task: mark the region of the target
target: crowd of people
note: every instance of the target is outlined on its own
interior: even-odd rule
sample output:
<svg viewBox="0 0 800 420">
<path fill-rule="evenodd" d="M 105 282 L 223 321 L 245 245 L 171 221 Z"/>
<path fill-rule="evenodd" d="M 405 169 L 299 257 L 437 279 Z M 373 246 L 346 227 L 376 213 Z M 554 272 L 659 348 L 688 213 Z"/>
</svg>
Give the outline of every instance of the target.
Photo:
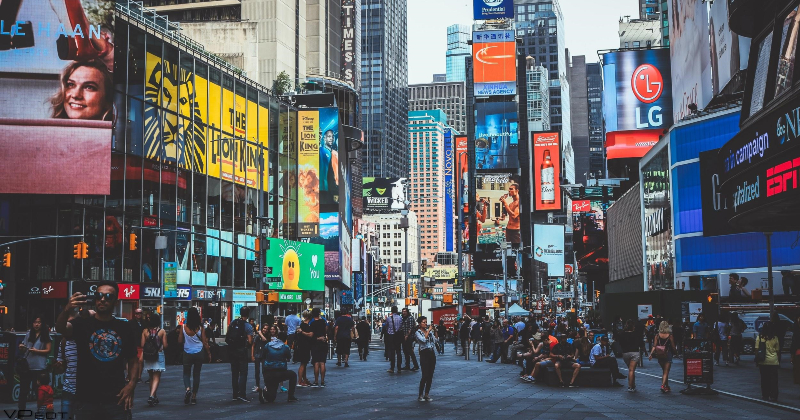
<svg viewBox="0 0 800 420">
<path fill-rule="evenodd" d="M 79 292 L 72 295 L 57 319 L 54 330 L 63 336 L 55 350 L 57 362 L 50 368 L 46 359 L 53 349 L 51 330 L 42 316 L 31 319 L 27 335 L 20 346 L 15 369 L 20 378 L 18 409 L 25 411 L 32 389 L 37 401 L 37 412 L 44 416 L 54 412 L 53 389 L 49 382 L 50 373 L 64 374 L 60 412 L 79 418 L 128 419 L 132 417 L 134 391 L 138 384 L 145 383 L 148 388 L 147 405 L 159 405 L 158 389 L 163 385 L 161 376 L 167 369 L 168 353 L 177 354 L 183 370 L 184 405 L 198 404 L 202 366 L 214 358 L 216 329 L 210 320 L 203 320 L 197 308 L 189 308 L 182 323 L 169 334 L 163 328 L 159 314 L 136 309 L 130 321 L 113 315 L 119 299 L 119 286 L 114 282 L 103 280 L 89 296 Z M 275 402 L 278 392 L 287 392 L 287 402 L 296 402 L 295 387 L 325 387 L 326 364 L 331 343 L 335 346 L 337 366 L 349 367 L 352 341 L 356 341 L 360 360 L 367 361 L 373 327 L 366 319 L 356 320 L 344 309 L 336 319 L 326 319 L 319 307 L 302 313 L 290 313 L 285 319 L 270 317 L 260 326 L 249 316 L 249 307 L 243 307 L 229 326 L 225 337 L 227 356 L 230 362 L 232 401 L 251 402 L 247 390 L 249 365 L 253 363 L 255 371 L 255 391 L 261 403 Z M 427 359 L 421 357 L 423 365 L 427 366 Z M 309 378 L 313 372 L 313 383 Z"/>
</svg>

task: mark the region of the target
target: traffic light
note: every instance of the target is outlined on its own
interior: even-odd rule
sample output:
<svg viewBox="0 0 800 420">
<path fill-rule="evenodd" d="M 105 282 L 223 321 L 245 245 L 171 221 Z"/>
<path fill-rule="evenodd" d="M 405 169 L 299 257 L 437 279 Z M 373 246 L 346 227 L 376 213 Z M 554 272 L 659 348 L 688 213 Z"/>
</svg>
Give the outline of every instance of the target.
<svg viewBox="0 0 800 420">
<path fill-rule="evenodd" d="M 412 284 L 412 295 L 413 297 L 417 297 L 417 286 L 416 284 Z"/>
<path fill-rule="evenodd" d="M 82 253 L 82 247 L 81 243 L 80 243 L 73 245 L 73 255 L 74 259 L 81 259 Z"/>
<path fill-rule="evenodd" d="M 719 302 L 719 294 L 717 293 L 709 293 L 707 297 L 707 302 L 710 304 L 718 304 Z"/>
<path fill-rule="evenodd" d="M 260 250 L 260 238 L 256 237 L 255 239 L 254 246 L 254 250 L 257 252 L 261 251 Z"/>
<path fill-rule="evenodd" d="M 599 290 L 595 290 L 595 298 L 598 299 L 599 299 L 600 295 L 600 291 Z"/>
<path fill-rule="evenodd" d="M 8 308 L 5 306 L 0 306 L 0 314 L 4 315 L 8 314 Z"/>
<path fill-rule="evenodd" d="M 259 303 L 263 303 L 267 300 L 266 299 L 265 291 L 257 291 L 256 294 L 256 301 Z"/>
<path fill-rule="evenodd" d="M 395 292 L 396 294 L 400 294 L 400 286 L 396 286 L 396 290 Z"/>
<path fill-rule="evenodd" d="M 137 235 L 134 233 L 130 233 L 129 236 L 129 250 L 133 251 L 137 249 Z"/>
<path fill-rule="evenodd" d="M 86 242 L 81 242 L 81 258 L 84 259 L 88 258 L 88 244 L 84 243 Z"/>
<path fill-rule="evenodd" d="M 10 251 L 6 251 L 4 254 L 3 259 L 3 266 L 6 267 L 11 267 L 11 253 Z"/>
</svg>

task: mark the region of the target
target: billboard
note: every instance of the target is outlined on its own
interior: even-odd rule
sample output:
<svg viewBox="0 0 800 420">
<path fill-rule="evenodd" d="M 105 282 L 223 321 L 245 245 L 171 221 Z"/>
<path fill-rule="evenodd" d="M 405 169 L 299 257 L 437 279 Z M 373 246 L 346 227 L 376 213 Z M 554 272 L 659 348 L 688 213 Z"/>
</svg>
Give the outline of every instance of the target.
<svg viewBox="0 0 800 420">
<path fill-rule="evenodd" d="M 502 241 L 506 241 L 512 244 L 516 249 L 522 242 L 520 227 L 520 187 L 518 177 L 508 173 L 502 173 L 484 174 L 476 174 L 476 227 L 478 244 L 497 244 Z"/>
<path fill-rule="evenodd" d="M 110 193 L 112 126 L 115 119 L 113 78 L 114 64 L 114 1 L 104 0 L 31 0 L 23 2 L 4 1 L 0 7 L 0 136 L 0 155 L 7 164 L 0 165 L 0 193 L 75 194 L 89 194 L 106 195 Z M 93 168 L 78 175 L 72 172 L 77 168 Z"/>
<path fill-rule="evenodd" d="M 480 170 L 491 170 L 514 169 L 519 168 L 518 149 L 518 135 L 519 121 L 517 111 L 517 106 L 515 102 L 480 102 L 475 104 L 476 119 L 475 144 L 475 169 Z"/>
<path fill-rule="evenodd" d="M 407 178 L 379 178 L 365 177 L 363 180 L 363 204 L 365 213 L 381 213 L 391 211 L 398 211 L 404 208 L 404 202 L 406 201 L 405 186 Z"/>
<path fill-rule="evenodd" d="M 516 95 L 516 49 L 515 34 L 513 30 L 495 30 L 493 31 L 479 31 L 473 32 L 473 72 L 475 96 Z"/>
<path fill-rule="evenodd" d="M 728 1 L 716 1 L 711 4 L 709 16 L 710 49 L 712 54 L 711 58 L 712 84 L 712 95 L 718 95 L 738 71 L 747 68 L 750 48 L 750 38 L 742 37 L 732 32 L 728 26 Z"/>
<path fill-rule="evenodd" d="M 358 91 L 359 87 L 357 84 L 360 74 L 360 35 L 361 21 L 360 2 L 353 0 L 341 0 L 341 13 L 342 39 L 341 44 L 342 62 L 342 77 Z"/>
<path fill-rule="evenodd" d="M 610 132 L 606 134 L 606 159 L 633 158 L 641 158 L 659 141 L 660 137 L 663 133 L 663 129 L 657 129 L 653 130 L 639 130 Z"/>
<path fill-rule="evenodd" d="M 319 136 L 319 185 L 320 203 L 321 207 L 329 207 L 325 205 L 332 205 L 331 211 L 338 209 L 339 187 L 339 119 L 338 108 L 332 107 L 318 108 Z"/>
<path fill-rule="evenodd" d="M 557 132 L 533 132 L 531 135 L 531 148 L 534 159 L 533 175 L 534 180 L 535 210 L 561 210 L 560 177 L 561 166 L 560 149 L 560 134 Z"/>
<path fill-rule="evenodd" d="M 267 266 L 273 268 L 273 275 L 279 275 L 281 283 L 280 289 L 287 290 L 324 291 L 325 258 L 324 247 L 319 245 L 273 238 L 269 238 L 270 246 L 266 256 L 267 260 Z"/>
<path fill-rule="evenodd" d="M 477 292 L 500 293 L 506 293 L 504 281 L 501 279 L 497 280 L 472 280 L 473 287 L 473 291 Z M 507 280 L 508 284 L 509 292 L 518 290 L 518 284 L 517 280 Z"/>
<path fill-rule="evenodd" d="M 565 229 L 564 225 L 547 225 L 535 224 L 534 229 L 533 248 L 535 261 L 539 261 L 548 264 L 548 277 L 564 277 L 564 237 Z"/>
<path fill-rule="evenodd" d="M 469 167 L 468 140 L 467 136 L 459 135 L 454 137 L 456 166 L 456 173 L 457 181 L 460 186 L 460 191 L 458 191 L 458 200 L 457 204 L 463 213 L 460 218 L 459 227 L 460 231 L 459 235 L 462 242 L 463 249 L 468 249 L 467 222 L 470 217 L 466 217 L 469 213 Z"/>
<path fill-rule="evenodd" d="M 299 136 L 297 144 L 298 166 L 298 237 L 305 238 L 319 236 L 320 202 L 320 155 L 319 110 L 304 111 L 298 111 L 298 132 Z"/>
<path fill-rule="evenodd" d="M 474 20 L 484 20 L 506 18 L 514 18 L 514 4 L 513 0 L 473 0 Z"/>
<path fill-rule="evenodd" d="M 708 14 L 706 2 L 694 0 L 673 0 L 669 8 L 669 36 L 670 46 L 669 50 L 672 79 L 673 121 L 678 121 L 691 113 L 688 106 L 693 103 L 700 109 L 704 109 L 712 98 L 711 71 Z"/>
<path fill-rule="evenodd" d="M 670 49 L 651 49 L 647 50 L 620 51 L 603 54 L 603 75 L 604 79 L 603 108 L 606 132 L 669 128 L 673 123 L 673 79 L 670 64 Z"/>
<path fill-rule="evenodd" d="M 454 197 L 455 193 L 454 189 L 453 174 L 455 169 L 454 165 L 453 136 L 451 129 L 445 129 L 444 134 L 444 173 L 445 195 L 445 252 L 454 252 L 454 228 L 453 224 L 454 218 Z"/>
</svg>

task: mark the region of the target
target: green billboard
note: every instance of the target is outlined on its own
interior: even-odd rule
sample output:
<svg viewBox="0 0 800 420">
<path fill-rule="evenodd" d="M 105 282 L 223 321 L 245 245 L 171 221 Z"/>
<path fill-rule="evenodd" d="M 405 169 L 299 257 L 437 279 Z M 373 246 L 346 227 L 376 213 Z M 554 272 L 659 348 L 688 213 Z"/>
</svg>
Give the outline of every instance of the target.
<svg viewBox="0 0 800 420">
<path fill-rule="evenodd" d="M 280 290 L 324 291 L 324 272 L 325 262 L 323 245 L 314 244 L 270 238 L 270 247 L 266 254 L 266 266 L 272 268 L 272 276 L 268 276 L 267 281 L 280 281 L 282 285 Z"/>
</svg>

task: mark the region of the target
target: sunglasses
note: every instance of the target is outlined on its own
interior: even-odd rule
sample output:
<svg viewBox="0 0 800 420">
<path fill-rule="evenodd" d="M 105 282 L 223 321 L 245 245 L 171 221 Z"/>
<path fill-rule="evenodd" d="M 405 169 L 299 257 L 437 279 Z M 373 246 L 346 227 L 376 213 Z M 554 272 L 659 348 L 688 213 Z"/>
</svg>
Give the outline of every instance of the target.
<svg viewBox="0 0 800 420">
<path fill-rule="evenodd" d="M 95 298 L 96 300 L 100 300 L 104 299 L 108 301 L 116 300 L 117 299 L 117 295 L 113 293 L 109 293 L 95 292 Z"/>
</svg>

